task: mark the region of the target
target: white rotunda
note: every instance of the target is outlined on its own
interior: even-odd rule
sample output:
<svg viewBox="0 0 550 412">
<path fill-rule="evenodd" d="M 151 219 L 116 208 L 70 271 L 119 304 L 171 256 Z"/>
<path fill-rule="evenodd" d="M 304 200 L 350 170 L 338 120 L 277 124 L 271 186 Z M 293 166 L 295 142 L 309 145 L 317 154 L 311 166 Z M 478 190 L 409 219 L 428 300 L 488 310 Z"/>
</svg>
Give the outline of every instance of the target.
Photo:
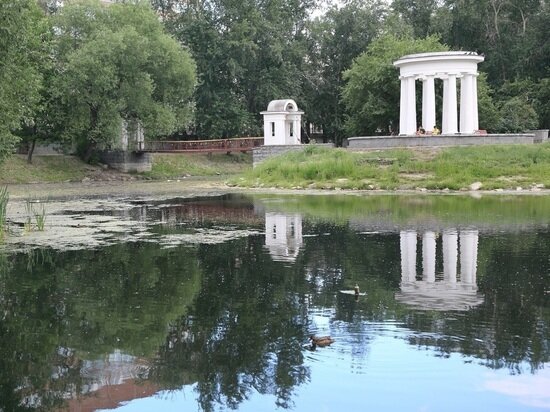
<svg viewBox="0 0 550 412">
<path fill-rule="evenodd" d="M 422 126 L 426 133 L 432 133 L 436 124 L 435 90 L 434 83 L 435 79 L 441 79 L 443 83 L 442 134 L 474 134 L 478 129 L 477 78 L 478 74 L 477 65 L 485 59 L 475 52 L 463 51 L 453 51 L 451 52 L 437 52 L 406 55 L 392 64 L 400 69 L 401 90 L 400 99 L 400 135 L 415 135 L 417 130 L 416 113 L 416 80 L 422 80 Z M 457 79 L 460 80 L 460 119 L 458 122 Z"/>
</svg>

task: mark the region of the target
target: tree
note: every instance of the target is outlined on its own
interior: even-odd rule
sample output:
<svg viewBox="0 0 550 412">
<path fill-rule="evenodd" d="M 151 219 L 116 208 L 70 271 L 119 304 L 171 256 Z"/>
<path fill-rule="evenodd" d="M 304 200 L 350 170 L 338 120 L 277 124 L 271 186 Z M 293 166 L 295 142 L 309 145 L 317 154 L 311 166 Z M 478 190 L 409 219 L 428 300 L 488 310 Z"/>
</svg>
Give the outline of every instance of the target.
<svg viewBox="0 0 550 412">
<path fill-rule="evenodd" d="M 200 81 L 195 94 L 196 106 L 195 133 L 202 137 L 220 137 L 258 134 L 261 130 L 260 111 L 265 110 L 270 100 L 286 97 L 299 101 L 303 93 L 303 71 L 305 48 L 306 21 L 314 0 L 275 0 L 271 1 L 249 0 L 238 2 L 227 0 L 205 0 L 198 2 L 156 0 L 155 4 L 170 31 L 189 47 L 197 63 Z"/>
<path fill-rule="evenodd" d="M 548 76 L 549 48 L 548 36 L 545 35 L 550 19 L 550 7 L 547 2 L 539 0 L 446 0 L 443 5 L 436 10 L 433 22 L 435 32 L 440 34 L 443 41 L 453 49 L 461 49 L 483 52 L 486 56 L 483 70 L 488 73 L 488 80 L 493 87 L 498 87 L 505 82 L 527 77 L 540 78 Z"/>
<path fill-rule="evenodd" d="M 437 7 L 438 0 L 393 0 L 391 5 L 394 11 L 400 15 L 404 22 L 411 26 L 416 38 L 423 38 L 430 34 L 435 34 L 432 28 L 433 12 Z"/>
<path fill-rule="evenodd" d="M 0 29 L 0 161 L 7 155 L 12 152 L 19 139 L 13 132 L 24 118 L 30 115 L 38 98 L 41 78 L 38 68 L 41 52 L 41 36 L 45 33 L 44 17 L 34 1 L 29 0 L 0 1 L 0 18 L 2 22 Z"/>
<path fill-rule="evenodd" d="M 195 65 L 189 54 L 175 40 L 164 33 L 162 25 L 151 8 L 145 2 L 114 4 L 107 7 L 95 2 L 72 2 L 63 7 L 55 17 L 56 49 L 56 74 L 51 93 L 59 98 L 57 103 L 65 115 L 61 120 L 64 137 L 78 143 L 85 160 L 89 160 L 95 149 L 111 145 L 120 132 L 121 120 L 136 120 L 142 123 L 148 137 L 165 135 L 185 128 L 190 121 L 192 111 L 191 98 L 195 84 Z"/>
<path fill-rule="evenodd" d="M 430 36 L 424 39 L 414 39 L 407 37 L 399 38 L 392 34 L 386 34 L 373 41 L 366 51 L 355 60 L 351 68 L 344 73 L 345 84 L 342 95 L 350 116 L 346 122 L 346 130 L 353 135 L 374 134 L 378 129 L 389 132 L 389 128 L 396 130 L 399 118 L 400 85 L 397 71 L 393 66 L 393 62 L 404 55 L 429 51 L 445 51 L 449 49 L 439 41 L 438 37 Z"/>
<path fill-rule="evenodd" d="M 372 40 L 379 34 L 386 10 L 381 3 L 371 3 L 366 5 L 362 2 L 352 1 L 340 8 L 334 7 L 330 8 L 324 15 L 311 23 L 307 55 L 308 63 L 305 69 L 306 80 L 304 85 L 306 96 L 304 107 L 308 122 L 322 126 L 324 136 L 329 137 L 339 145 L 345 134 L 344 125 L 346 111 L 340 95 L 343 84 L 342 73 L 350 67 L 354 58 L 364 52 Z"/>
<path fill-rule="evenodd" d="M 537 114 L 531 105 L 523 98 L 518 96 L 510 99 L 503 103 L 500 109 L 501 120 L 500 127 L 501 131 L 511 133 L 525 132 L 527 130 L 536 128 L 538 121 Z"/>
<path fill-rule="evenodd" d="M 479 128 L 492 132 L 498 131 L 500 126 L 500 116 L 493 98 L 493 92 L 487 83 L 487 77 L 485 73 L 481 73 L 477 80 L 478 98 L 478 106 Z"/>
</svg>

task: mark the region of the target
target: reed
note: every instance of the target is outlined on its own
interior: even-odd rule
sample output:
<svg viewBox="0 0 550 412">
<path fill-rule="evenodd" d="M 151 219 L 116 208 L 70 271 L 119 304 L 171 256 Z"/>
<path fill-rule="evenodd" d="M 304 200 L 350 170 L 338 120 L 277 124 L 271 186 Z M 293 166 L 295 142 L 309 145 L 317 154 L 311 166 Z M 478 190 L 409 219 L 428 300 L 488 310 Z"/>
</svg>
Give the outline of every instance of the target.
<svg viewBox="0 0 550 412">
<path fill-rule="evenodd" d="M 25 221 L 24 228 L 26 232 L 30 232 L 33 230 L 32 221 L 32 217 L 34 213 L 32 202 L 30 199 L 26 199 L 25 209 L 26 211 L 26 219 Z"/>
<path fill-rule="evenodd" d="M 38 211 L 33 209 L 35 218 L 36 226 L 38 231 L 44 231 L 45 227 L 46 219 L 46 213 L 44 204 L 41 204 L 39 209 Z"/>
<path fill-rule="evenodd" d="M 31 199 L 27 199 L 25 207 L 27 217 L 24 225 L 25 231 L 29 232 L 34 230 L 35 227 L 39 231 L 45 231 L 46 213 L 45 206 L 42 204 L 36 209 L 34 203 Z M 33 222 L 33 217 L 34 219 L 34 225 Z"/>
<path fill-rule="evenodd" d="M 9 199 L 9 194 L 6 186 L 0 188 L 0 241 L 3 241 L 5 234 L 7 230 L 7 206 Z"/>
</svg>

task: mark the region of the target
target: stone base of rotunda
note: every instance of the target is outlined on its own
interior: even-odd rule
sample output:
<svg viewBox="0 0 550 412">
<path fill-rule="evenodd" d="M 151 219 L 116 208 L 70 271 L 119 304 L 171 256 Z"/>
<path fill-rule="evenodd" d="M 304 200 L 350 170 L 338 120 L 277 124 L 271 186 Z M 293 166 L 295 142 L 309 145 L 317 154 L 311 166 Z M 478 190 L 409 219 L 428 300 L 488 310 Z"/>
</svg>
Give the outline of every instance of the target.
<svg viewBox="0 0 550 412">
<path fill-rule="evenodd" d="M 373 149 L 390 148 L 413 147 L 432 147 L 486 145 L 511 144 L 532 144 L 541 142 L 535 138 L 535 134 L 528 133 L 522 134 L 498 134 L 476 135 L 436 135 L 408 136 L 376 136 L 354 137 L 348 138 L 348 143 L 347 147 L 350 149 Z"/>
</svg>

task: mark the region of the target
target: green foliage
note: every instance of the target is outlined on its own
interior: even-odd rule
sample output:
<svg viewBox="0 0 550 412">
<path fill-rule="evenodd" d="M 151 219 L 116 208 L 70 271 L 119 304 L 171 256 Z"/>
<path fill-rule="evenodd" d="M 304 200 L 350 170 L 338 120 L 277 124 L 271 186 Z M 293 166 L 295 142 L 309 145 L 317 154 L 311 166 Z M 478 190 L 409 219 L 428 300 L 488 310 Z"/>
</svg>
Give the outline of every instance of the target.
<svg viewBox="0 0 550 412">
<path fill-rule="evenodd" d="M 302 107 L 309 122 L 322 127 L 324 136 L 331 138 L 339 145 L 345 135 L 344 124 L 346 113 L 346 109 L 340 98 L 341 90 L 344 83 L 342 75 L 345 70 L 349 69 L 354 58 L 363 53 L 374 38 L 380 33 L 385 9 L 381 4 L 376 2 L 368 3 L 357 1 L 351 1 L 340 7 L 333 6 L 323 16 L 311 22 L 308 43 L 307 56 L 309 64 L 305 67 L 305 101 Z"/>
<path fill-rule="evenodd" d="M 19 139 L 13 132 L 18 128 L 21 121 L 30 116 L 39 96 L 40 80 L 39 66 L 41 51 L 41 37 L 44 33 L 45 26 L 43 16 L 35 1 L 31 0 L 12 0 L 0 2 L 0 66 L 0 162 L 12 152 Z"/>
<path fill-rule="evenodd" d="M 548 78 L 541 79 L 539 83 L 538 82 L 536 86 L 535 99 L 534 106 L 536 111 L 539 118 L 539 128 L 544 129 L 550 129 L 550 106 L 548 103 L 550 100 L 550 77 L 546 77 Z"/>
<path fill-rule="evenodd" d="M 500 130 L 504 132 L 515 133 L 527 131 L 525 130 L 535 129 L 538 124 L 537 114 L 531 105 L 523 98 L 519 96 L 517 96 L 505 101 L 500 109 L 501 122 L 500 125 Z"/>
<path fill-rule="evenodd" d="M 156 15 L 145 2 L 114 4 L 108 7 L 89 1 L 71 3 L 63 7 L 55 17 L 55 27 L 57 50 L 56 63 L 58 72 L 64 74 L 55 78 L 52 94 L 56 94 L 65 116 L 61 119 L 63 134 L 81 144 L 88 156 L 93 149 L 110 145 L 120 133 L 122 120 L 138 119 L 143 125 L 149 138 L 185 129 L 191 117 L 191 97 L 195 83 L 195 66 L 188 52 L 182 49 L 175 40 L 164 33 L 163 28 Z"/>
<path fill-rule="evenodd" d="M 487 57 L 482 66 L 484 71 L 488 74 L 488 79 L 493 87 L 498 87 L 507 80 L 530 77 L 534 79 L 539 79 L 548 76 L 548 43 L 546 33 L 550 16 L 548 3 L 537 0 L 518 0 L 513 2 L 502 0 L 481 0 L 475 1 L 449 0 L 435 11 L 437 18 L 433 20 L 435 32 L 440 34 L 443 41 L 453 49 L 482 51 Z"/>
<path fill-rule="evenodd" d="M 169 2 L 154 2 L 163 13 L 166 25 L 184 44 L 188 45 L 197 63 L 200 81 L 195 95 L 196 105 L 195 134 L 211 138 L 261 134 L 259 111 L 265 110 L 270 100 L 283 97 L 292 98 L 301 101 L 304 58 L 305 23 L 312 0 L 277 0 L 268 2 L 253 0 L 238 2 L 227 0 L 210 0 L 199 3 L 173 4 Z"/>
<path fill-rule="evenodd" d="M 413 29 L 414 37 L 417 38 L 423 38 L 434 33 L 432 26 L 434 18 L 433 12 L 437 7 L 438 0 L 393 0 L 392 4 L 391 4 L 394 11 L 399 14 L 403 21 Z"/>
<path fill-rule="evenodd" d="M 487 130 L 489 133 L 498 131 L 500 124 L 500 116 L 497 108 L 494 102 L 493 96 L 493 92 L 487 83 L 485 73 L 480 73 L 477 81 L 478 103 L 479 129 Z"/>
<path fill-rule="evenodd" d="M 359 56 L 354 62 L 351 68 L 344 73 L 345 84 L 342 95 L 350 116 L 345 123 L 349 134 L 357 136 L 375 134 L 378 129 L 385 134 L 398 129 L 400 85 L 397 70 L 393 67 L 393 62 L 404 55 L 430 51 L 445 51 L 449 48 L 441 43 L 437 37 L 431 36 L 424 39 L 400 38 L 392 34 L 385 34 L 371 43 L 366 52 Z"/>
<path fill-rule="evenodd" d="M 506 132 L 522 132 L 530 129 L 543 128 L 550 123 L 548 104 L 548 99 L 550 99 L 550 79 L 544 79 L 538 82 L 527 79 L 512 81 L 507 81 L 496 91 L 495 96 L 498 101 L 500 112 L 500 117 L 499 130 Z"/>
</svg>

